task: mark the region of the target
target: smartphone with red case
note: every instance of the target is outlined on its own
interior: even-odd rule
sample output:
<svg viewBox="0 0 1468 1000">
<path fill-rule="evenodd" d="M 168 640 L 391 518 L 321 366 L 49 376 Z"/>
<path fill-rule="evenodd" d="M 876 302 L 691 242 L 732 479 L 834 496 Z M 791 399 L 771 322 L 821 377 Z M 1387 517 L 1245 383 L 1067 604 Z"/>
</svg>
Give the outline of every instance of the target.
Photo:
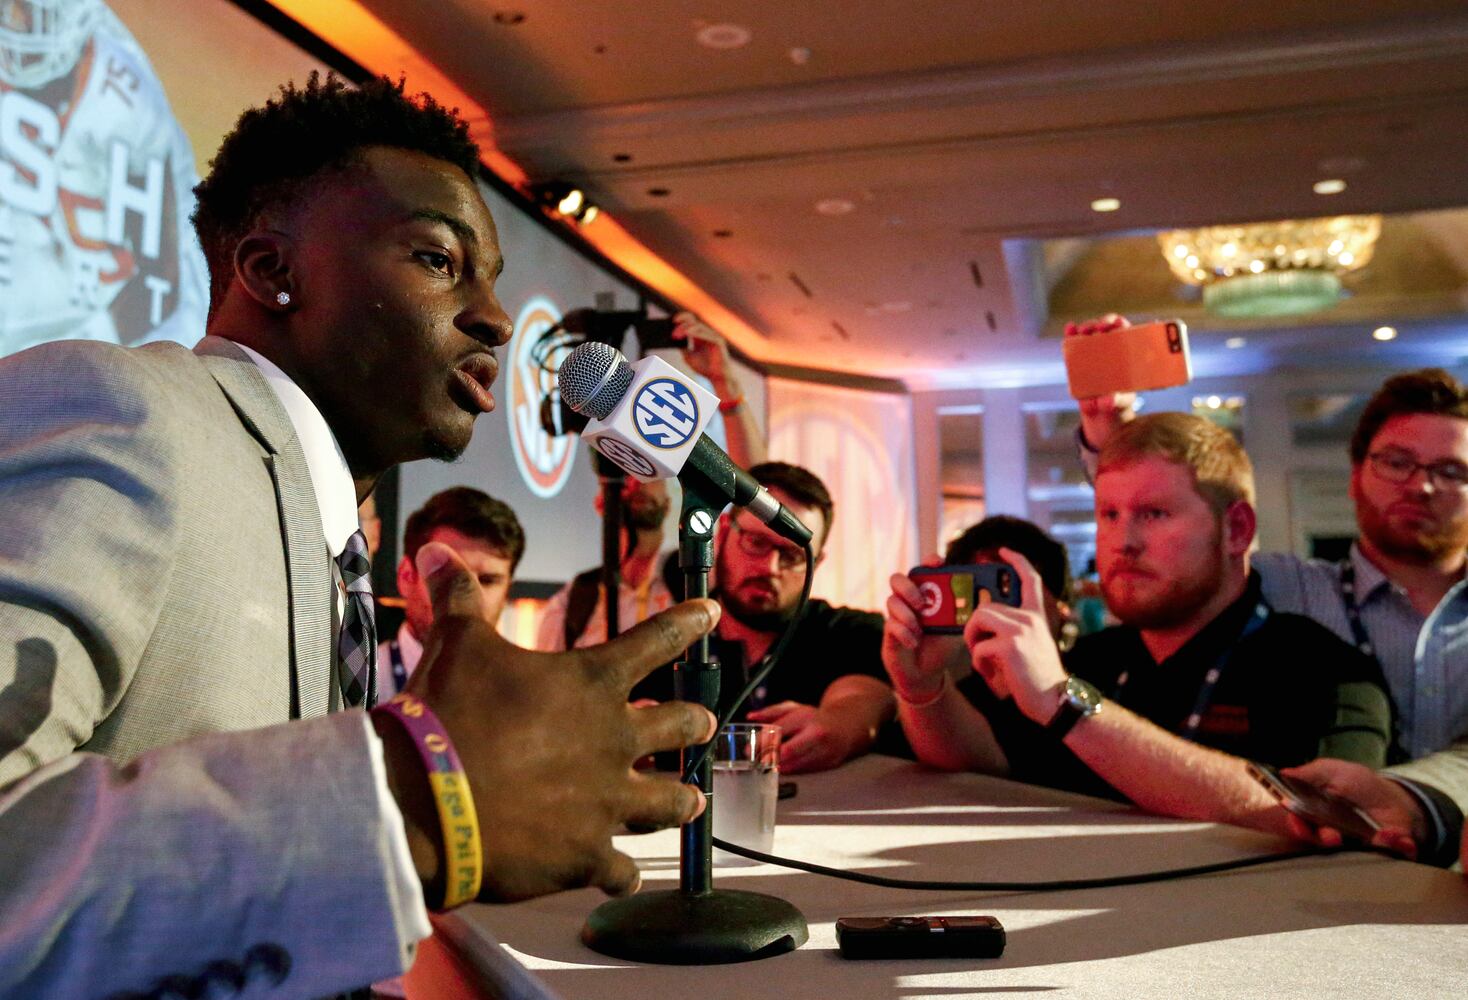
<svg viewBox="0 0 1468 1000">
<path fill-rule="evenodd" d="M 968 565 L 914 568 L 908 575 L 918 587 L 923 600 L 918 613 L 923 632 L 929 634 L 960 634 L 975 609 L 984 603 L 992 601 L 1016 607 L 1020 606 L 1022 599 L 1020 580 L 1013 568 L 1003 563 L 981 563 Z"/>
<path fill-rule="evenodd" d="M 1191 363 L 1186 324 L 1179 320 L 1167 320 L 1097 334 L 1066 336 L 1063 342 L 1063 352 L 1071 397 L 1077 399 L 1184 385 L 1191 380 Z"/>
</svg>

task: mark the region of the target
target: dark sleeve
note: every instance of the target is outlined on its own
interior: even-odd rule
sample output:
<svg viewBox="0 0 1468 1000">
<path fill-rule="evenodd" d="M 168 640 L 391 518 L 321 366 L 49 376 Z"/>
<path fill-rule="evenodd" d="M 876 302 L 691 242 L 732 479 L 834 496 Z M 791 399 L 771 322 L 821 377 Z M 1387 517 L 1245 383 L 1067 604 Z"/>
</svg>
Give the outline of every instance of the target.
<svg viewBox="0 0 1468 1000">
<path fill-rule="evenodd" d="M 1347 760 L 1378 768 L 1385 766 L 1392 737 L 1392 709 L 1377 661 L 1338 639 L 1322 627 L 1318 627 L 1322 647 L 1322 655 L 1339 664 L 1334 684 L 1329 686 L 1333 699 L 1333 717 L 1317 748 L 1317 756 Z"/>
<path fill-rule="evenodd" d="M 888 676 L 881 658 L 884 623 L 882 616 L 874 613 L 841 609 L 836 612 L 838 624 L 831 630 L 841 637 L 837 647 L 839 651 L 839 670 L 832 675 L 831 680 L 850 674 L 859 674 L 876 678 L 884 683 L 888 683 Z"/>
<path fill-rule="evenodd" d="M 1427 783 L 1399 775 L 1387 774 L 1390 778 L 1402 786 L 1417 799 L 1428 818 L 1432 829 L 1429 842 L 1420 846 L 1419 861 L 1440 867 L 1449 867 L 1459 860 L 1460 843 L 1463 829 L 1463 814 L 1457 803 L 1446 793 Z"/>
</svg>

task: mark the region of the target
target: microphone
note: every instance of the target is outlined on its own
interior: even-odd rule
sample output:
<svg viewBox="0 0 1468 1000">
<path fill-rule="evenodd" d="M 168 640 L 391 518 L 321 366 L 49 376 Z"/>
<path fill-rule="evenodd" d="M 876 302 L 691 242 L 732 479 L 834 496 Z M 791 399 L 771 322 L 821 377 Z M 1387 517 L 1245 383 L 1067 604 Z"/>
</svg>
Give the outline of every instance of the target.
<svg viewBox="0 0 1468 1000">
<path fill-rule="evenodd" d="M 560 366 L 558 377 L 561 398 L 573 411 L 592 418 L 582 434 L 588 443 L 631 475 L 644 481 L 676 476 L 684 482 L 692 481 L 750 512 L 783 537 L 803 546 L 809 543 L 812 532 L 703 432 L 719 400 L 662 359 L 648 355 L 632 365 L 615 347 L 590 340 L 574 349 Z"/>
</svg>

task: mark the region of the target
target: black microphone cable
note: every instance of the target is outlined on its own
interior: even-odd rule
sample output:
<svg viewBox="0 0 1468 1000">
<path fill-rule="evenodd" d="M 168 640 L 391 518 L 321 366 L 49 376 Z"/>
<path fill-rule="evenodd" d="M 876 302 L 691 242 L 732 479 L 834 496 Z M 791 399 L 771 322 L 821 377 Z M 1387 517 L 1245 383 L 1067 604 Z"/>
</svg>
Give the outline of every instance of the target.
<svg viewBox="0 0 1468 1000">
<path fill-rule="evenodd" d="M 842 870 L 804 861 L 762 853 L 715 837 L 711 840 L 715 847 L 752 860 L 824 876 L 887 888 L 930 891 L 950 891 L 1032 893 L 1084 890 L 1150 883 L 1198 876 L 1309 857 L 1323 857 L 1351 851 L 1396 857 L 1384 849 L 1359 846 L 1317 847 L 1168 870 L 1092 878 L 1027 882 L 1005 881 L 956 881 L 905 879 Z"/>
</svg>

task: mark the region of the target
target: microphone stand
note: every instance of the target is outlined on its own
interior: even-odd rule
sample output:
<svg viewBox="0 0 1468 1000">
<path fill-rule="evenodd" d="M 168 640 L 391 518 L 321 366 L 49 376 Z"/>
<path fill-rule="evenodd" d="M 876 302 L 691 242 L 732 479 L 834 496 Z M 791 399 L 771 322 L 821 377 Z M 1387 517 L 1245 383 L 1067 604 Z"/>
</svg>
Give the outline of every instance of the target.
<svg viewBox="0 0 1468 1000">
<path fill-rule="evenodd" d="M 606 631 L 607 640 L 617 637 L 621 632 L 619 619 L 621 570 L 621 526 L 623 522 L 622 490 L 625 483 L 625 473 L 610 461 L 597 462 L 602 502 L 602 555 L 601 582 L 604 596 Z"/>
<path fill-rule="evenodd" d="M 774 956 L 796 949 L 808 940 L 808 929 L 803 915 L 789 902 L 763 893 L 712 888 L 712 816 L 715 805 L 712 786 L 712 754 L 692 777 L 692 783 L 705 793 L 707 809 L 680 831 L 680 882 L 679 889 L 648 892 L 606 902 L 591 913 L 582 929 L 582 941 L 595 951 L 615 957 L 648 963 L 686 965 L 731 963 Z M 679 553 L 689 598 L 708 597 L 708 575 L 713 566 L 713 527 L 727 500 L 701 476 L 685 469 L 679 525 Z M 695 701 L 717 714 L 721 667 L 710 655 L 708 636 L 701 637 L 675 666 L 675 694 L 680 700 Z M 684 750 L 683 767 L 702 752 L 706 744 Z"/>
</svg>

